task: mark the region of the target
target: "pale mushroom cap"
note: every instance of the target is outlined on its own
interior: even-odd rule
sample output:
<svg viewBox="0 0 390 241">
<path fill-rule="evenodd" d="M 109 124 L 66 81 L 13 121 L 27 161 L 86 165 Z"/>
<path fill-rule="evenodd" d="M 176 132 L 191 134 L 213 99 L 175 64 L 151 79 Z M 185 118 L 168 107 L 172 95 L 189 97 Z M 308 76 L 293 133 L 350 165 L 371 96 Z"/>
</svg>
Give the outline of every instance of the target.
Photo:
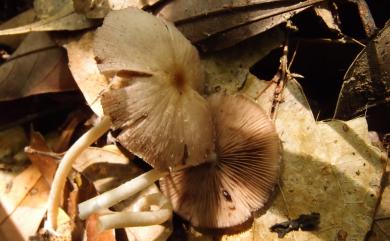
<svg viewBox="0 0 390 241">
<path fill-rule="evenodd" d="M 112 11 L 105 17 L 103 26 L 98 29 L 94 43 L 94 50 L 100 71 L 107 74 L 115 74 L 120 71 L 126 71 L 157 76 L 170 81 L 184 80 L 190 86 L 199 92 L 203 92 L 203 86 L 204 74 L 196 48 L 188 41 L 174 25 L 161 18 L 152 15 L 136 8 L 129 8 L 121 10 Z"/>
<path fill-rule="evenodd" d="M 98 29 L 94 43 L 94 49 L 97 59 L 99 69 L 104 73 L 112 76 L 116 75 L 124 78 L 122 88 L 108 91 L 102 95 L 101 103 L 105 114 L 111 118 L 115 129 L 121 129 L 118 139 L 123 146 L 143 159 L 154 167 L 160 169 L 175 168 L 179 166 L 196 165 L 205 161 L 210 152 L 214 149 L 212 121 L 208 102 L 198 93 L 203 87 L 204 76 L 197 51 L 191 44 L 172 24 L 134 7 L 122 10 L 110 12 L 105 19 L 102 27 Z"/>
<path fill-rule="evenodd" d="M 209 99 L 216 129 L 216 161 L 212 163 L 207 163 L 180 171 L 173 172 L 167 177 L 161 179 L 160 183 L 163 193 L 169 197 L 173 205 L 174 211 L 197 227 L 208 228 L 226 228 L 239 225 L 251 218 L 254 211 L 261 209 L 270 197 L 278 178 L 280 166 L 280 143 L 272 121 L 256 103 L 241 95 L 231 96 L 216 94 Z"/>
<path fill-rule="evenodd" d="M 122 131 L 117 138 L 122 145 L 129 150 L 143 159 L 154 167 L 160 169 L 166 169 L 186 165 L 192 166 L 204 162 L 209 154 L 213 149 L 213 134 L 212 123 L 209 105 L 206 100 L 195 91 L 189 88 L 180 93 L 173 87 L 164 81 L 153 77 L 147 78 L 138 78 L 132 81 L 128 87 L 116 90 L 112 90 L 103 94 L 102 99 L 103 108 L 106 115 L 111 116 L 114 126 L 120 127 Z"/>
</svg>

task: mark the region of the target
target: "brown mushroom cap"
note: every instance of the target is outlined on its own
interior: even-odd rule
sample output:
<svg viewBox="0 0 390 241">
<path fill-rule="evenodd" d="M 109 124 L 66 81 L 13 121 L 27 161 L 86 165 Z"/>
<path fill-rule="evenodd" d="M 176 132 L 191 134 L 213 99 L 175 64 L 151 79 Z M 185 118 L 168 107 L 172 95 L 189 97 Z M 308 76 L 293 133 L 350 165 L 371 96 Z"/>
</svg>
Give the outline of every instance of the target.
<svg viewBox="0 0 390 241">
<path fill-rule="evenodd" d="M 184 165 L 196 165 L 204 161 L 213 148 L 213 134 L 212 121 L 208 102 L 198 93 L 203 87 L 204 76 L 197 51 L 191 44 L 172 24 L 134 7 L 122 10 L 110 12 L 105 19 L 102 27 L 98 29 L 94 43 L 94 49 L 100 70 L 105 74 L 122 77 L 122 88 L 110 90 L 103 94 L 101 101 L 105 115 L 111 118 L 115 129 L 121 129 L 118 139 L 123 146 L 146 161 L 157 169 L 164 169 L 173 168 Z"/>
<path fill-rule="evenodd" d="M 216 133 L 216 161 L 206 163 L 179 171 L 173 172 L 168 176 L 161 179 L 160 183 L 163 193 L 169 197 L 176 212 L 185 219 L 190 221 L 193 226 L 205 228 L 225 228 L 240 225 L 249 219 L 253 212 L 262 208 L 267 201 L 277 181 L 280 163 L 280 143 L 272 121 L 256 103 L 241 95 L 229 96 L 221 94 L 215 94 L 209 100 L 211 106 Z"/>
</svg>

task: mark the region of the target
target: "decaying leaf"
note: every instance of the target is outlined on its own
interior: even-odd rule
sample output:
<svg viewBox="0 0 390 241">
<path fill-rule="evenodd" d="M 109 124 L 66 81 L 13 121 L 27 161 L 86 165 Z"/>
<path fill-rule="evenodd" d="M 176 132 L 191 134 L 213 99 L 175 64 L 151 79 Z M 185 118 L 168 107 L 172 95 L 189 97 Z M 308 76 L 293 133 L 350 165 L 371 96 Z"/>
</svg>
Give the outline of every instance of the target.
<svg viewBox="0 0 390 241">
<path fill-rule="evenodd" d="M 115 231 L 116 230 L 112 229 L 101 231 L 97 225 L 97 216 L 98 215 L 94 214 L 88 217 L 86 221 L 86 232 L 87 240 L 90 241 L 116 241 L 115 236 Z"/>
<path fill-rule="evenodd" d="M 89 18 L 104 18 L 109 11 L 116 10 L 124 9 L 130 7 L 143 8 L 147 6 L 151 6 L 162 0 L 104 0 L 73 0 L 76 12 L 82 13 Z"/>
<path fill-rule="evenodd" d="M 381 197 L 381 201 L 377 209 L 372 228 L 372 232 L 369 237 L 367 241 L 376 241 L 389 240 L 390 236 L 390 163 L 387 157 L 387 162 L 386 173 L 382 182 L 384 186 L 383 188 L 383 192 Z"/>
<path fill-rule="evenodd" d="M 95 26 L 96 23 L 86 18 L 84 15 L 75 13 L 74 10 L 72 1 L 65 1 L 61 7 L 57 7 L 55 12 L 50 11 L 51 16 L 30 24 L 25 25 L 9 29 L 0 30 L 0 35 L 7 35 L 20 34 L 32 32 L 43 31 L 49 31 L 72 30 L 79 30 L 89 28 Z"/>
<path fill-rule="evenodd" d="M 55 44 L 47 33 L 30 33 L 7 62 L 0 66 L 0 101 L 11 100 L 36 94 L 51 92 L 57 92 L 73 90 L 77 88 L 74 83 L 73 79 L 66 65 L 66 57 L 63 50 Z"/>
<path fill-rule="evenodd" d="M 206 92 L 209 94 L 220 91 L 225 91 L 230 94 L 235 93 L 245 87 L 246 80 L 249 75 L 249 68 L 253 65 L 260 59 L 268 54 L 272 50 L 281 46 L 283 42 L 283 33 L 276 29 L 269 32 L 269 34 L 263 36 L 259 36 L 241 43 L 225 51 L 222 51 L 202 56 L 202 61 L 206 74 Z"/>
<path fill-rule="evenodd" d="M 13 128 L 12 128 L 1 131 L 0 132 L 0 162 L 11 163 L 12 163 L 16 156 L 21 150 L 22 152 L 25 145 L 26 145 L 28 141 L 24 131 L 22 127 L 18 126 Z"/>
<path fill-rule="evenodd" d="M 340 92 L 335 113 L 335 118 L 348 119 L 364 113 L 366 109 L 383 104 L 389 104 L 390 100 L 390 22 L 387 22 L 384 28 L 362 51 L 357 57 L 353 63 L 349 68 L 344 78 L 342 89 Z"/>
<path fill-rule="evenodd" d="M 33 7 L 34 7 L 34 11 L 39 19 L 44 19 L 49 18 L 54 15 L 61 11 L 62 8 L 67 5 L 71 7 L 72 1 L 73 0 L 34 0 Z"/>
<path fill-rule="evenodd" d="M 49 186 L 45 180 L 41 177 L 36 183 L 23 200 L 7 219 L 1 222 L 0 223 L 0 240 L 27 241 L 31 235 L 36 233 L 41 223 L 46 211 L 46 207 L 49 191 Z M 15 185 L 19 185 L 16 182 Z M 0 202 L 0 206 L 2 205 Z"/>
<path fill-rule="evenodd" d="M 327 2 L 325 2 L 313 8 L 317 16 L 321 18 L 322 20 L 330 30 L 335 31 L 333 32 L 341 33 L 341 32 L 340 28 L 336 22 L 331 10 L 330 9 L 329 4 L 331 3 Z"/>
<path fill-rule="evenodd" d="M 194 1 L 180 0 L 176 0 L 168 3 L 158 14 L 162 16 L 166 19 L 176 22 L 198 17 L 206 16 L 230 11 L 237 9 L 246 7 L 266 5 L 272 3 L 277 3 L 284 2 L 284 0 L 241 0 L 237 1 L 225 0 L 212 1 L 204 0 Z"/>
<path fill-rule="evenodd" d="M 57 167 L 57 163 L 58 159 L 52 156 L 47 155 L 43 155 L 39 152 L 49 153 L 52 150 L 48 147 L 44 138 L 39 132 L 32 131 L 30 135 L 30 145 L 24 149 L 34 166 L 35 166 L 39 169 L 43 176 L 45 180 L 48 184 L 51 184 Z"/>
<path fill-rule="evenodd" d="M 26 196 L 42 176 L 38 169 L 34 166 L 31 165 L 26 169 L 14 178 L 7 182 L 2 182 L 0 186 L 0 205 L 2 209 L 2 212 L 0 212 L 0 224 L 10 215 L 14 212 L 14 211 L 20 204 Z"/>
<path fill-rule="evenodd" d="M 217 33 L 244 25 L 273 17 L 273 21 L 269 22 L 269 21 L 264 22 L 263 31 L 267 30 L 287 19 L 282 14 L 291 12 L 289 15 L 290 17 L 298 11 L 295 10 L 303 9 L 306 7 L 302 3 L 298 3 L 294 5 L 279 4 L 268 6 L 254 7 L 242 10 L 230 11 L 222 15 L 212 15 L 205 18 L 195 19 L 191 21 L 180 24 L 177 24 L 178 28 L 182 31 L 185 36 L 193 42 L 197 42 L 205 39 Z"/>
<path fill-rule="evenodd" d="M 69 67 L 76 82 L 91 109 L 99 116 L 103 116 L 103 112 L 100 100 L 101 95 L 104 90 L 108 90 L 108 82 L 105 76 L 101 74 L 98 68 L 93 51 L 92 47 L 93 43 L 94 33 L 92 32 L 88 32 L 81 37 L 79 41 L 73 41 L 69 43 L 64 46 L 67 50 L 69 61 Z"/>
<path fill-rule="evenodd" d="M 32 9 L 25 11 L 5 22 L 0 25 L 0 30 L 12 28 L 32 23 L 35 19 L 36 18 L 36 14 L 33 9 Z M 19 35 L 10 35 L 0 36 L 0 44 L 2 44 L 13 48 L 16 49 L 25 37 L 25 34 L 21 34 Z"/>
<path fill-rule="evenodd" d="M 300 12 L 306 9 L 304 8 L 298 10 L 292 11 L 275 16 L 270 17 L 253 22 L 239 26 L 217 34 L 211 36 L 195 44 L 198 46 L 205 52 L 219 50 L 234 46 L 235 45 L 244 40 L 259 34 L 281 23 L 287 21 L 291 17 L 299 12 Z M 272 31 L 266 34 L 268 35 L 272 35 Z"/>
<path fill-rule="evenodd" d="M 241 41 L 265 31 L 285 21 L 297 13 L 322 1 L 323 0 L 293 1 L 280 1 L 276 0 L 270 1 L 225 1 L 222 0 L 211 3 L 208 1 L 173 1 L 169 3 L 158 14 L 169 20 L 176 22 L 177 26 L 189 40 L 198 45 L 205 51 L 217 50 L 229 47 Z"/>
</svg>

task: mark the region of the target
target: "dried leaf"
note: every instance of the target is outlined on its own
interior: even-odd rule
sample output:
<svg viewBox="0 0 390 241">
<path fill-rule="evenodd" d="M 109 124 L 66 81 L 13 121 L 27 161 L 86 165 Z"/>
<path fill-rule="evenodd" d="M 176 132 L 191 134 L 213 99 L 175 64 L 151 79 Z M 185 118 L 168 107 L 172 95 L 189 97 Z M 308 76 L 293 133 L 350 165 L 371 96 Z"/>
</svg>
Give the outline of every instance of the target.
<svg viewBox="0 0 390 241">
<path fill-rule="evenodd" d="M 189 40 L 198 45 L 205 51 L 218 50 L 232 46 L 237 43 L 248 38 L 263 32 L 287 20 L 294 15 L 313 5 L 323 1 L 324 0 L 290 1 L 267 0 L 259 1 L 228 1 L 220 0 L 211 2 L 206 1 L 197 1 L 196 5 L 191 1 L 173 1 L 169 3 L 163 8 L 159 14 L 171 21 L 175 21 L 177 26 Z"/>
<path fill-rule="evenodd" d="M 269 29 L 280 23 L 285 21 L 300 10 L 307 8 L 307 4 L 305 1 L 304 4 L 300 3 L 295 4 L 287 3 L 282 3 L 270 5 L 262 5 L 259 7 L 246 8 L 242 10 L 232 11 L 218 15 L 213 15 L 206 17 L 192 20 L 192 21 L 177 24 L 177 26 L 190 41 L 197 42 L 208 38 L 212 35 L 244 25 L 259 21 L 265 22 L 262 25 L 262 31 Z M 272 20 L 265 21 L 272 18 Z M 261 33 L 258 30 L 257 33 Z"/>
<path fill-rule="evenodd" d="M 237 1 L 225 0 L 212 1 L 206 0 L 193 1 L 181 0 L 174 0 L 176 1 L 171 1 L 158 13 L 164 18 L 174 22 L 181 21 L 197 17 L 206 16 L 218 13 L 231 11 L 237 8 L 249 7 L 259 5 L 259 6 L 271 3 L 287 2 L 284 0 L 241 0 Z"/>
<path fill-rule="evenodd" d="M 42 176 L 38 169 L 34 166 L 31 165 L 25 170 L 17 176 L 10 181 L 6 183 L 1 183 L 0 188 L 0 207 L 2 208 L 2 212 L 0 212 L 0 223 L 2 223 L 7 217 L 13 213 L 15 209 L 19 206 L 22 201 Z"/>
<path fill-rule="evenodd" d="M 36 15 L 33 9 L 32 9 L 25 11 L 5 22 L 0 25 L 0 30 L 12 28 L 32 23 L 35 19 Z M 12 35 L 0 36 L 0 44 L 1 44 L 12 47 L 12 48 L 16 49 L 25 37 L 25 33 L 20 35 Z"/>
<path fill-rule="evenodd" d="M 94 214 L 88 217 L 86 221 L 86 230 L 87 240 L 90 241 L 116 241 L 115 236 L 115 231 L 116 230 L 112 229 L 101 231 L 97 225 L 97 216 L 98 215 Z"/>
<path fill-rule="evenodd" d="M 104 18 L 107 14 L 109 12 L 113 10 L 118 10 L 126 8 L 131 7 L 143 8 L 147 6 L 151 6 L 162 0 L 141 0 L 143 1 L 137 0 L 73 0 L 76 12 L 81 13 L 90 18 Z"/>
<path fill-rule="evenodd" d="M 351 118 L 362 114 L 368 108 L 383 104 L 389 104 L 390 100 L 390 37 L 390 22 L 387 23 L 384 28 L 366 47 L 357 57 L 348 70 L 345 76 L 342 88 L 339 95 L 335 113 L 335 117 L 343 119 Z"/>
<path fill-rule="evenodd" d="M 282 32 L 277 30 L 272 30 L 269 34 L 250 39 L 236 46 L 229 49 L 211 54 L 206 54 L 202 57 L 202 61 L 206 74 L 206 92 L 209 94 L 219 91 L 225 91 L 228 93 L 234 93 L 243 88 L 249 74 L 249 68 L 253 65 L 260 59 L 268 54 L 272 50 L 280 46 L 283 42 L 284 36 Z"/>
<path fill-rule="evenodd" d="M 18 126 L 16 127 L 4 130 L 0 132 L 0 160 L 3 162 L 7 162 L 6 160 L 7 158 L 12 159 L 18 152 L 22 151 L 24 147 L 28 142 L 27 138 L 22 127 Z"/>
<path fill-rule="evenodd" d="M 27 241 L 30 236 L 36 233 L 39 227 L 46 212 L 46 203 L 48 198 L 49 190 L 49 186 L 42 177 L 38 181 L 23 200 L 8 218 L 1 222 L 0 227 L 0 240 Z"/>
<path fill-rule="evenodd" d="M 34 0 L 34 11 L 39 19 L 44 19 L 49 18 L 54 15 L 61 11 L 62 8 L 67 5 L 71 7 L 72 1 L 73 0 Z"/>
<path fill-rule="evenodd" d="M 101 193 L 117 186 L 125 181 L 129 180 L 137 175 L 141 173 L 141 170 L 135 166 L 130 164 L 129 159 L 122 154 L 102 149 L 100 148 L 90 147 L 85 150 L 75 162 L 72 167 L 77 171 L 81 173 L 92 183 L 93 183 L 98 193 Z"/>
<path fill-rule="evenodd" d="M 20 34 L 39 31 L 48 31 L 71 30 L 79 30 L 89 28 L 95 26 L 95 22 L 88 19 L 83 15 L 81 14 L 74 13 L 73 5 L 72 2 L 67 1 L 56 13 L 49 17 L 33 23 L 10 29 L 0 30 L 0 35 L 7 35 Z"/>
<path fill-rule="evenodd" d="M 377 209 L 374 220 L 372 232 L 367 240 L 370 241 L 377 241 L 388 240 L 390 237 L 390 163 L 387 157 L 386 161 L 387 165 L 385 177 L 383 180 L 383 192 L 381 197 L 381 201 Z"/>
<path fill-rule="evenodd" d="M 261 33 L 281 23 L 287 21 L 291 17 L 301 11 L 305 10 L 305 8 L 281 14 L 277 16 L 267 18 L 247 24 L 213 35 L 197 43 L 196 43 L 204 52 L 224 49 L 233 46 L 238 43 L 244 40 Z M 266 34 L 271 34 L 270 32 Z"/>
<path fill-rule="evenodd" d="M 92 46 L 93 42 L 94 34 L 93 32 L 88 32 L 81 37 L 79 41 L 73 41 L 69 43 L 64 46 L 67 50 L 69 61 L 69 67 L 76 82 L 78 86 L 81 90 L 88 104 L 94 112 L 96 114 L 99 116 L 103 116 L 103 112 L 102 107 L 100 101 L 100 97 L 104 90 L 108 90 L 108 82 L 105 76 L 101 74 L 98 68 L 93 51 Z"/>
<path fill-rule="evenodd" d="M 31 135 L 30 140 L 30 146 L 26 147 L 25 151 L 32 162 L 34 166 L 38 168 L 42 174 L 46 182 L 51 185 L 56 170 L 58 165 L 57 163 L 58 159 L 52 156 L 48 155 L 43 155 L 39 152 L 51 152 L 52 150 L 48 147 L 44 138 L 39 132 L 32 131 L 30 135 Z"/>
<path fill-rule="evenodd" d="M 67 91 L 77 89 L 66 65 L 66 57 L 61 49 L 55 45 L 47 33 L 33 33 L 28 35 L 23 42 L 7 62 L 0 66 L 0 101 L 15 99 L 41 93 Z"/>
<path fill-rule="evenodd" d="M 324 3 L 323 3 L 318 6 L 314 7 L 314 10 L 318 17 L 320 17 L 322 20 L 330 30 L 335 31 L 333 32 L 341 33 L 341 31 L 337 23 L 336 22 L 334 17 L 330 9 L 329 4 L 330 3 L 326 2 Z"/>
</svg>

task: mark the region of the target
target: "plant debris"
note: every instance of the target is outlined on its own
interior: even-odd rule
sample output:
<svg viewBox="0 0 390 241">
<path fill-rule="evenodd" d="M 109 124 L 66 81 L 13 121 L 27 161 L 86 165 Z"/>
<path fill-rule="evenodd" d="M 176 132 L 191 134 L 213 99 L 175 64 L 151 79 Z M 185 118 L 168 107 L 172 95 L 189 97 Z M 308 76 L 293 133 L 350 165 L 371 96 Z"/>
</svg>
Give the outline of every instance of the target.
<svg viewBox="0 0 390 241">
<path fill-rule="evenodd" d="M 305 231 L 311 231 L 317 229 L 319 224 L 320 224 L 320 214 L 318 213 L 313 213 L 309 214 L 303 214 L 301 215 L 296 219 L 276 224 L 270 227 L 271 232 L 275 232 L 278 234 L 278 238 L 282 238 L 288 233 L 292 231 L 296 231 L 300 230 Z"/>
</svg>

